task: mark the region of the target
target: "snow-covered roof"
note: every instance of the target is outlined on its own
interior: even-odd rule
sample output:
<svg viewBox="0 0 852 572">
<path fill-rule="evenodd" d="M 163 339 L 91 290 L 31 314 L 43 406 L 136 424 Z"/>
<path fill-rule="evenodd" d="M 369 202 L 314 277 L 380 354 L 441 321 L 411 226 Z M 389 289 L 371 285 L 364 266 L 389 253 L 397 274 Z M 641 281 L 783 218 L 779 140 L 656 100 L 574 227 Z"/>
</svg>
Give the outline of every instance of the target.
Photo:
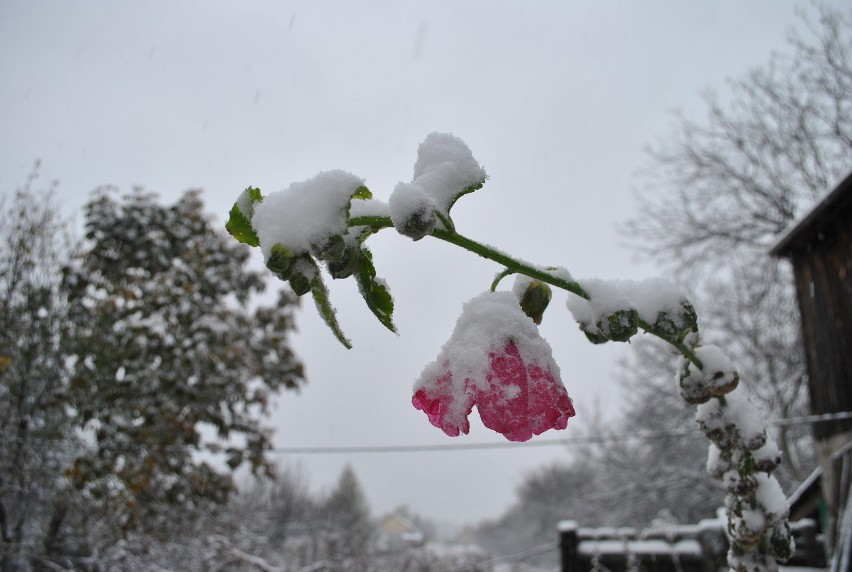
<svg viewBox="0 0 852 572">
<path fill-rule="evenodd" d="M 781 257 L 788 256 L 792 247 L 802 238 L 825 213 L 840 203 L 847 193 L 852 193 L 852 171 L 845 178 L 804 216 L 790 225 L 779 237 L 773 247 L 769 251 L 771 255 Z"/>
</svg>

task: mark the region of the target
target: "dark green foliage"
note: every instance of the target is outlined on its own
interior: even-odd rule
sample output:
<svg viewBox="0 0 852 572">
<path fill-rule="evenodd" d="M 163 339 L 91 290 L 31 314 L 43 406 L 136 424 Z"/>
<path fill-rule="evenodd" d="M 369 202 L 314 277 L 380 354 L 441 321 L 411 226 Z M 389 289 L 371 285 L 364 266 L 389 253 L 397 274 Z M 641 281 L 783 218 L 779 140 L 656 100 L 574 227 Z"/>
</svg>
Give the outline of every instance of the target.
<svg viewBox="0 0 852 572">
<path fill-rule="evenodd" d="M 243 205 L 235 204 L 232 208 L 229 214 L 229 219 L 225 226 L 226 230 L 235 238 L 240 242 L 253 246 L 259 246 L 259 240 L 251 223 L 251 219 L 254 203 L 262 201 L 262 195 L 259 188 L 248 187 L 244 192 L 241 198 Z M 244 208 L 250 211 L 244 213 Z"/>
<path fill-rule="evenodd" d="M 384 283 L 376 279 L 376 272 L 372 260 L 372 254 L 367 248 L 361 248 L 357 278 L 359 289 L 369 308 L 382 324 L 391 331 L 396 332 L 396 328 L 392 320 L 394 305 L 389 289 Z"/>
<path fill-rule="evenodd" d="M 268 473 L 269 434 L 258 419 L 268 408 L 270 396 L 281 389 L 299 387 L 303 370 L 286 343 L 292 325 L 293 297 L 281 292 L 276 305 L 249 310 L 250 297 L 263 291 L 261 275 L 247 269 L 248 253 L 213 228 L 197 191 L 186 192 L 171 206 L 161 205 L 156 195 L 139 190 L 120 198 L 111 189 L 97 191 L 86 207 L 87 249 L 77 255 L 65 271 L 64 287 L 74 328 L 67 350 L 74 358 L 70 376 L 71 397 L 82 429 L 94 436 L 94 449 L 79 457 L 68 474 L 73 483 L 110 511 L 125 530 L 159 526 L 173 508 L 186 514 L 225 502 L 232 487 L 230 474 L 200 460 L 195 453 L 220 451 L 220 440 L 232 439 L 226 460 L 232 469 L 245 464 L 255 473 Z M 203 427 L 214 429 L 214 437 L 202 432 Z"/>
</svg>

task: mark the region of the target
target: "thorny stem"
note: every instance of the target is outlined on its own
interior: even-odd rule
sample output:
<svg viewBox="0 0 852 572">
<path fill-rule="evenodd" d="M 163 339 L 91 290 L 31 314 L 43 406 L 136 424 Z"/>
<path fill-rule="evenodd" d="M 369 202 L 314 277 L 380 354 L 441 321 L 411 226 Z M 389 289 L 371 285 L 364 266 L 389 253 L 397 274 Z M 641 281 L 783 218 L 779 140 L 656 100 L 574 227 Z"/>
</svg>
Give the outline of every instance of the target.
<svg viewBox="0 0 852 572">
<path fill-rule="evenodd" d="M 492 286 L 492 290 L 499 280 L 511 273 L 521 274 L 575 294 L 589 301 L 590 296 L 577 282 L 571 281 L 555 276 L 547 271 L 525 262 L 519 260 L 495 248 L 467 237 L 455 231 L 452 225 L 445 222 L 445 217 L 441 217 L 441 222 L 451 230 L 446 230 L 437 228 L 432 231 L 431 236 L 463 248 L 480 256 L 504 266 L 506 270 L 499 274 Z M 662 339 L 676 349 L 700 369 L 704 369 L 703 364 L 691 348 L 681 341 L 674 340 L 656 330 L 653 325 L 639 319 L 638 324 L 641 329 Z M 350 226 L 370 226 L 374 231 L 393 226 L 389 217 L 371 216 L 369 217 L 352 217 L 349 222 Z"/>
</svg>

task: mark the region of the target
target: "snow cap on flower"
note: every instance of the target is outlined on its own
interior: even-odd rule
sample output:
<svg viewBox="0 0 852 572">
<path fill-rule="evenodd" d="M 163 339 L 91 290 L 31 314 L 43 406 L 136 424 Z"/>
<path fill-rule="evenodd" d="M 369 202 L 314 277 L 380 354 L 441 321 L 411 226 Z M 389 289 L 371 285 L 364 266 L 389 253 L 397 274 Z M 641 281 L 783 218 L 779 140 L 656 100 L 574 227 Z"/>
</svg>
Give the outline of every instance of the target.
<svg viewBox="0 0 852 572">
<path fill-rule="evenodd" d="M 550 348 L 531 319 L 523 313 L 515 295 L 510 292 L 486 292 L 467 302 L 452 334 L 435 361 L 426 367 L 414 386 L 413 405 L 427 414 L 431 423 L 449 435 L 456 436 L 469 430 L 468 416 L 475 404 L 484 425 L 513 441 L 524 441 L 551 428 L 564 429 L 569 418 L 575 414 L 571 400 L 560 380 L 559 369 L 552 357 Z"/>
</svg>

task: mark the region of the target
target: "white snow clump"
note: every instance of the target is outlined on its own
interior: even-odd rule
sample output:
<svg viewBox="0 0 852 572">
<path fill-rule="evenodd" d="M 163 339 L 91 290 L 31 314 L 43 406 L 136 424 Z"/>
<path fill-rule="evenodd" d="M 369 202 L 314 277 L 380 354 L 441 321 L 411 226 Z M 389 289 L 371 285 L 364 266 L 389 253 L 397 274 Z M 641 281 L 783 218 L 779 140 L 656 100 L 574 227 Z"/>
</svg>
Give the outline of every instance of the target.
<svg viewBox="0 0 852 572">
<path fill-rule="evenodd" d="M 251 222 L 257 234 L 264 257 L 268 259 L 273 245 L 281 243 L 296 254 L 310 250 L 312 246 L 322 243 L 331 236 L 347 234 L 347 213 L 352 195 L 363 185 L 363 179 L 345 171 L 334 170 L 321 173 L 305 181 L 292 183 L 286 190 L 271 193 L 255 205 Z"/>
<path fill-rule="evenodd" d="M 396 229 L 409 237 L 413 219 L 422 221 L 428 230 L 426 234 L 431 231 L 430 225 L 434 225 L 434 210 L 448 218 L 450 208 L 458 197 L 472 187 L 482 184 L 487 177 L 486 173 L 473 156 L 468 146 L 459 138 L 449 133 L 430 133 L 419 147 L 417 159 L 414 168 L 414 177 L 411 183 L 399 183 L 389 198 L 390 217 Z"/>
</svg>

